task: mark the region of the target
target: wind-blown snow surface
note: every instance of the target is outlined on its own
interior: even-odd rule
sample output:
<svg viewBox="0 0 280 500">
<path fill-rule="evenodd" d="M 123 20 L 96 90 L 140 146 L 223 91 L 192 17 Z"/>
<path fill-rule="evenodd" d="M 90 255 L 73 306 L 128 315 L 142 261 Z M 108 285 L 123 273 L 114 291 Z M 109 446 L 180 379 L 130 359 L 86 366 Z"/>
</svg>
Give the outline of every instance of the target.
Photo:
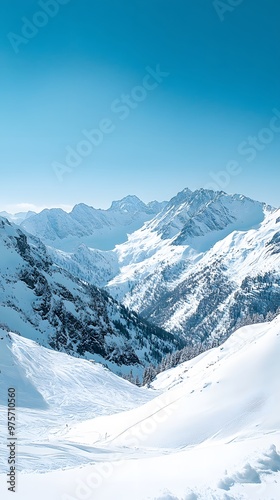
<svg viewBox="0 0 280 500">
<path fill-rule="evenodd" d="M 44 368 L 49 366 L 44 349 L 32 345 L 32 361 L 28 360 L 27 341 L 12 335 L 12 345 L 4 352 L 12 352 L 16 368 L 28 370 L 28 382 L 34 384 L 36 392 L 42 395 L 36 407 L 33 399 L 31 412 L 26 408 L 18 418 L 18 423 L 24 426 L 19 430 L 19 468 L 30 472 L 18 475 L 18 498 L 49 500 L 84 500 L 94 498 L 100 500 L 146 500 L 150 499 L 173 500 L 278 500 L 280 491 L 280 419 L 279 406 L 280 384 L 280 316 L 272 322 L 244 327 L 233 334 L 225 344 L 158 376 L 153 386 L 161 393 L 133 388 L 123 380 L 121 389 L 119 380 L 112 374 L 105 391 L 93 383 L 93 395 L 89 398 L 90 382 L 85 388 L 88 405 L 86 419 L 93 410 L 93 419 L 78 423 L 73 423 L 76 399 L 77 409 L 84 400 L 83 385 L 87 383 L 83 371 L 74 371 L 75 384 L 71 385 L 72 394 L 68 396 L 69 382 L 66 373 L 72 373 L 70 357 L 52 352 L 51 356 L 60 356 L 59 364 L 54 360 L 49 369 L 55 368 L 52 378 L 42 381 Z M 64 404 L 58 410 L 59 386 L 63 401 L 66 396 L 71 399 L 70 405 Z M 50 417 L 54 406 L 61 414 L 60 421 L 52 422 Z M 105 396 L 110 389 L 115 390 L 118 402 Z M 136 407 L 116 414 L 126 402 Z M 45 475 L 35 473 L 45 459 Z M 40 377 L 34 366 L 38 355 L 41 366 Z M 102 416 L 96 416 L 96 400 L 102 408 Z M 71 469 L 62 471 L 68 454 Z M 127 391 L 127 402 L 118 395 L 119 390 Z M 4 486 L 5 459 L 4 458 L 1 480 Z M 33 421 L 33 432 L 23 423 Z M 42 409 L 42 401 L 48 404 L 48 408 Z M 3 380 L 10 386 L 9 375 Z M 4 499 L 9 498 L 3 487 Z M 46 385 L 53 380 L 54 387 Z M 140 407 L 141 398 L 147 398 Z M 35 432 L 44 426 L 44 432 Z M 99 367 L 92 367 L 99 372 Z"/>
</svg>

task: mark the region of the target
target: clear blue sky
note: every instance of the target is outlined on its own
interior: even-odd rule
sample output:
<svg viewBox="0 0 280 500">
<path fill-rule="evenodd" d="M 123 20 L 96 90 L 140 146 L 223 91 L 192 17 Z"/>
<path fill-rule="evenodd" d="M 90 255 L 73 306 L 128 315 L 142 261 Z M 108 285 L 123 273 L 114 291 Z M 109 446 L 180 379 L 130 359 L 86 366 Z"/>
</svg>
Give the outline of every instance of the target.
<svg viewBox="0 0 280 500">
<path fill-rule="evenodd" d="M 227 174 L 219 179 L 219 186 L 229 192 L 240 192 L 279 206 L 280 94 L 280 0 L 244 0 L 236 7 L 223 12 L 209 0 L 71 0 L 45 15 L 38 14 L 47 0 L 2 0 L 0 23 L 1 93 L 0 137 L 1 193 L 0 209 L 19 209 L 24 203 L 37 206 L 71 206 L 81 201 L 99 207 L 107 207 L 113 199 L 118 199 L 128 194 L 136 194 L 145 201 L 169 198 L 184 187 L 192 189 L 208 186 L 220 170 L 224 172 L 230 160 L 238 161 L 238 175 Z M 74 169 L 66 163 L 66 147 L 76 148 L 85 138 L 83 130 L 97 129 L 105 118 L 108 133 L 99 136 L 99 145 L 91 145 L 92 150 Z M 163 73 L 168 73 L 156 87 L 154 77 L 147 77 L 147 65 L 154 71 L 158 63 Z M 59 179 L 54 170 L 54 161 L 65 165 L 69 169 Z M 248 137 L 259 135 L 258 142 L 248 147 Z M 26 20 L 45 25 L 37 29 L 26 25 Z M 130 103 L 120 110 L 120 103 L 128 94 Z M 271 124 L 274 108 L 279 109 L 279 119 L 275 118 Z M 142 90 L 144 77 L 150 88 Z M 241 155 L 237 148 L 242 142 Z"/>
</svg>

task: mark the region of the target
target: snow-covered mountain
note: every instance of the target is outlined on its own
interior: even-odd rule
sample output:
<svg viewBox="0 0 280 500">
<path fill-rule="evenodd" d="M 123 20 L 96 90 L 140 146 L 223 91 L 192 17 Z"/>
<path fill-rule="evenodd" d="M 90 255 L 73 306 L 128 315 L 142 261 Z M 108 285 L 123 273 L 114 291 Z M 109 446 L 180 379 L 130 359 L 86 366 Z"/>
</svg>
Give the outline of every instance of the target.
<svg viewBox="0 0 280 500">
<path fill-rule="evenodd" d="M 112 296 L 153 323 L 171 332 L 181 335 L 189 341 L 211 345 L 214 338 L 224 339 L 243 324 L 262 321 L 273 317 L 280 306 L 280 211 L 265 204 L 240 195 L 233 195 L 201 189 L 195 192 L 185 189 L 172 199 L 157 215 L 128 237 L 128 241 L 107 252 L 86 248 L 83 244 L 72 254 L 51 250 L 52 258 L 61 266 L 86 281 L 106 288 Z"/>
<path fill-rule="evenodd" d="M 168 351 L 174 349 L 178 341 L 165 331 L 149 324 L 111 298 L 106 292 L 77 278 L 53 262 L 44 245 L 40 240 L 28 234 L 4 218 L 0 218 L 0 322 L 6 329 L 16 332 L 43 345 L 78 356 L 97 360 L 106 364 L 115 372 L 126 374 L 131 370 L 135 373 L 141 373 L 148 361 L 155 361 Z"/>
<path fill-rule="evenodd" d="M 83 243 L 88 246 L 105 250 L 113 249 L 116 244 L 126 241 L 128 233 L 131 233 L 142 226 L 144 222 L 151 219 L 165 206 L 165 202 L 160 203 L 155 201 L 145 204 L 137 196 L 128 196 L 123 199 L 118 201 L 114 201 L 108 210 L 96 209 L 83 203 L 76 205 L 69 214 L 61 209 L 46 209 L 22 222 L 21 226 L 28 232 L 38 237 L 46 244 L 65 251 L 74 251 L 79 244 Z"/>
<path fill-rule="evenodd" d="M 17 422 L 21 424 L 18 430 L 17 468 L 18 496 L 22 498 L 48 500 L 52 498 L 69 500 L 85 498 L 135 500 L 275 500 L 279 498 L 280 466 L 280 429 L 279 404 L 280 382 L 280 316 L 272 322 L 244 327 L 233 334 L 225 344 L 158 376 L 154 384 L 156 391 L 134 387 L 95 364 L 46 349 L 17 335 L 0 332 L 0 360 L 6 371 L 0 373 L 1 394 L 6 393 L 8 387 L 18 384 L 18 397 Z M 1 499 L 8 499 L 6 453 L 4 446 L 0 464 Z M 6 400 L 4 395 L 0 400 L 1 424 L 1 435 L 5 435 Z"/>
<path fill-rule="evenodd" d="M 161 210 L 152 220 L 146 221 L 141 228 L 129 235 L 128 241 L 107 251 L 87 247 L 82 241 L 72 253 L 48 246 L 48 256 L 60 269 L 91 285 L 105 288 L 116 300 L 148 321 L 167 331 L 180 336 L 189 343 L 202 344 L 204 348 L 212 344 L 214 337 L 222 341 L 240 326 L 273 318 L 280 306 L 280 211 L 265 204 L 240 195 L 233 195 L 201 189 L 193 192 L 186 188 L 163 206 L 156 203 L 153 210 Z M 101 211 L 79 204 L 67 220 L 68 230 L 64 224 L 65 212 L 61 211 L 63 234 L 62 241 L 69 241 L 67 234 L 76 231 L 75 220 L 84 220 L 87 230 L 93 230 L 93 220 L 89 214 L 103 212 L 116 214 L 120 211 L 130 217 L 144 210 L 142 202 L 135 197 L 128 197 L 118 202 L 114 202 L 108 211 Z M 53 211 L 49 210 L 37 215 L 51 215 Z M 115 219 L 115 229 L 119 225 Z"/>
<path fill-rule="evenodd" d="M 243 324 L 260 321 L 273 316 L 280 305 L 280 250 L 279 245 L 280 223 L 280 212 L 264 204 L 239 195 L 228 195 L 222 192 L 199 190 L 193 193 L 186 189 L 171 200 L 163 210 L 156 217 L 130 236 L 127 242 L 116 247 L 113 253 L 117 256 L 119 271 L 108 283 L 107 290 L 116 298 L 156 324 L 172 332 L 183 335 L 189 340 L 210 343 L 213 337 L 221 338 L 226 337 Z M 114 267 L 113 275 L 118 268 Z M 91 277 L 94 282 L 95 273 Z"/>
</svg>

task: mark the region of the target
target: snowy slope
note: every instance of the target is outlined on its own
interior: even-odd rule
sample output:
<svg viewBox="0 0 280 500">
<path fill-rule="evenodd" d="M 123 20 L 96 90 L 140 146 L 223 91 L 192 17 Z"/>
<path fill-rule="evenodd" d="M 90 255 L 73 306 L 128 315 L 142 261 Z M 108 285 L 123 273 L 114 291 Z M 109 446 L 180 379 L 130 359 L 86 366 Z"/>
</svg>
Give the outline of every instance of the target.
<svg viewBox="0 0 280 500">
<path fill-rule="evenodd" d="M 37 239 L 29 235 L 5 219 L 0 218 L 0 323 L 8 329 L 52 348 L 105 363 L 114 371 L 118 373 L 128 374 L 131 370 L 140 375 L 147 363 L 157 361 L 165 353 L 173 350 L 178 343 L 170 334 L 149 324 L 111 298 L 106 292 L 75 277 L 55 264 L 48 254 L 45 246 Z"/>
<path fill-rule="evenodd" d="M 79 447 L 61 446 L 57 441 L 74 422 L 129 409 L 144 403 L 152 397 L 151 392 L 141 389 L 118 377 L 101 365 L 96 363 L 76 358 L 41 347 L 36 343 L 18 335 L 0 330 L 0 386 L 1 436 L 6 435 L 6 408 L 8 387 L 15 387 L 17 392 L 17 417 L 20 445 L 18 456 L 18 470 L 32 470 L 43 471 L 64 466 L 76 465 L 79 460 L 83 463 L 88 462 L 86 450 L 82 451 Z M 1 456 L 1 471 L 5 470 L 6 462 L 5 457 Z"/>
<path fill-rule="evenodd" d="M 106 419 L 102 418 L 86 423 L 87 432 L 108 432 L 108 440 L 115 445 L 124 445 L 131 430 L 144 420 L 150 420 L 156 409 L 165 407 L 167 397 L 170 418 L 166 419 L 145 441 L 144 447 L 168 449 L 197 445 L 206 440 L 226 440 L 232 438 L 239 440 L 278 429 L 280 425 L 279 405 L 280 383 L 279 373 L 280 367 L 278 362 L 280 354 L 280 316 L 270 324 L 266 323 L 244 327 L 233 334 L 223 346 L 214 349 L 159 375 L 152 386 L 157 389 L 168 391 L 168 396 L 164 393 L 141 408 L 129 412 L 125 418 L 117 415 Z M 85 424 L 80 424 L 68 434 L 73 436 L 79 431 L 79 440 L 83 434 Z M 87 433 L 86 440 L 91 438 Z"/>
<path fill-rule="evenodd" d="M 165 206 L 165 202 L 152 202 L 146 205 L 140 199 L 135 196 L 128 196 L 123 199 L 112 203 L 111 207 L 107 210 L 96 209 L 83 203 L 76 205 L 69 214 L 61 209 L 46 209 L 24 221 L 21 225 L 25 230 L 41 239 L 44 243 L 52 246 L 60 250 L 73 252 L 82 243 L 88 246 L 105 250 L 113 249 L 116 244 L 124 242 L 127 238 L 127 234 L 132 232 L 141 227 L 145 221 L 150 220 Z"/>
<path fill-rule="evenodd" d="M 26 447 L 19 448 L 19 459 L 22 466 L 28 464 L 29 474 L 19 475 L 18 481 L 20 498 L 30 498 L 76 500 L 84 498 L 134 500 L 267 500 L 278 499 L 280 490 L 280 428 L 279 405 L 280 383 L 280 316 L 272 322 L 244 327 L 233 334 L 222 347 L 214 349 L 159 376 L 153 385 L 163 393 L 155 392 L 154 398 L 137 407 L 142 397 L 149 398 L 153 391 L 129 393 L 128 399 L 139 397 L 134 407 L 117 414 L 109 406 L 102 415 L 77 423 L 71 422 L 70 427 L 57 426 L 53 436 L 51 426 L 45 431 L 51 441 L 32 438 L 25 427 L 22 436 Z M 26 341 L 19 345 L 16 336 L 12 336 L 13 352 L 17 363 L 26 356 L 19 356 L 19 351 L 24 354 Z M 38 458 L 37 445 L 46 462 L 45 470 L 53 470 L 42 475 L 36 474 L 37 466 L 43 462 L 43 458 L 32 462 L 32 457 Z M 41 425 L 37 408 L 32 416 L 35 427 Z M 44 367 L 46 363 L 44 351 L 41 347 L 39 354 Z M 71 470 L 63 470 L 68 453 Z M 63 375 L 65 360 L 61 359 L 60 366 Z M 79 407 L 81 395 L 78 388 L 77 406 Z M 104 392 L 96 397 L 100 405 Z M 36 359 L 36 347 L 32 346 L 34 359 Z M 60 380 L 63 395 L 64 376 Z M 115 384 L 116 380 L 112 375 L 109 383 Z M 5 476 L 1 475 L 0 480 L 4 484 Z M 52 459 L 51 464 L 49 459 L 50 447 Z M 36 387 L 37 381 L 30 376 Z M 53 376 L 56 384 L 57 373 Z M 4 499 L 9 498 L 4 492 Z M 74 383 L 73 392 L 77 389 Z"/>
</svg>

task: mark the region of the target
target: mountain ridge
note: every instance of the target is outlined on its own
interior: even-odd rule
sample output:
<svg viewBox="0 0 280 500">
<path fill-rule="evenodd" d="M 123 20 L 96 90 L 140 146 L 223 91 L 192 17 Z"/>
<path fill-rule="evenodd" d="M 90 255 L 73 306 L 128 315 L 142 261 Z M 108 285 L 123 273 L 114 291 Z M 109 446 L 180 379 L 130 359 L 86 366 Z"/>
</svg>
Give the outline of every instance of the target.
<svg viewBox="0 0 280 500">
<path fill-rule="evenodd" d="M 101 209 L 97 209 L 84 203 L 76 204 L 69 213 L 59 208 L 45 209 L 39 213 L 29 217 L 20 224 L 23 229 L 32 234 L 40 238 L 45 244 L 56 247 L 61 250 L 74 251 L 79 244 L 84 243 L 88 246 L 95 247 L 105 250 L 113 249 L 116 244 L 124 242 L 127 238 L 127 234 L 134 231 L 142 226 L 144 222 L 151 219 L 155 215 L 164 207 L 166 202 L 151 202 L 147 204 L 143 203 L 136 195 L 130 195 L 120 200 L 112 202 L 111 206 L 107 210 Z"/>
</svg>

